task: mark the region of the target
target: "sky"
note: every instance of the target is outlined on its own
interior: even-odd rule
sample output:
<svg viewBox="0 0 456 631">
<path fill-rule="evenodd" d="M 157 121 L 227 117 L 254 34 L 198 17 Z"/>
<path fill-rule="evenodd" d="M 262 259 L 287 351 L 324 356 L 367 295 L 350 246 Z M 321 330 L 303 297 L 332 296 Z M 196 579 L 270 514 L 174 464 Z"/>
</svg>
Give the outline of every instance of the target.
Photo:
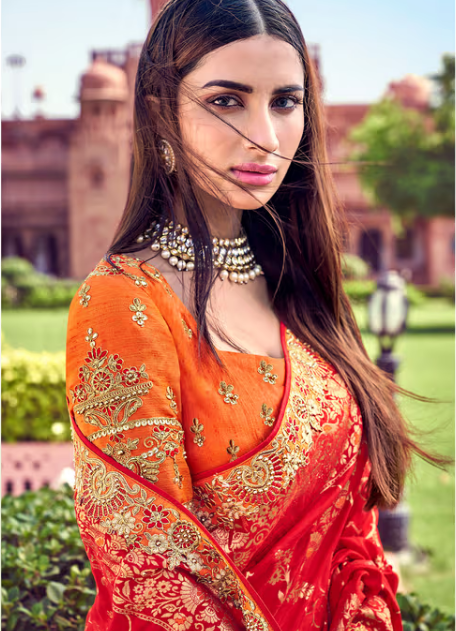
<svg viewBox="0 0 456 631">
<path fill-rule="evenodd" d="M 407 74 L 429 75 L 439 71 L 442 53 L 454 52 L 455 8 L 452 0 L 289 0 L 288 4 L 297 17 L 307 43 L 320 45 L 321 68 L 325 84 L 324 100 L 329 103 L 371 103 L 381 98 L 389 83 L 402 78 Z M 11 118 L 17 102 L 24 118 L 34 116 L 37 110 L 31 94 L 36 86 L 43 86 L 47 97 L 41 108 L 46 116 L 52 118 L 75 118 L 80 108 L 77 101 L 80 76 L 90 66 L 90 53 L 92 49 L 122 48 L 131 43 L 141 43 L 146 37 L 150 20 L 148 0 L 81 0 L 70 2 L 51 0 L 3 0 L 1 32 L 2 38 L 2 118 Z M 14 72 L 5 61 L 12 53 L 24 56 L 27 64 Z"/>
</svg>

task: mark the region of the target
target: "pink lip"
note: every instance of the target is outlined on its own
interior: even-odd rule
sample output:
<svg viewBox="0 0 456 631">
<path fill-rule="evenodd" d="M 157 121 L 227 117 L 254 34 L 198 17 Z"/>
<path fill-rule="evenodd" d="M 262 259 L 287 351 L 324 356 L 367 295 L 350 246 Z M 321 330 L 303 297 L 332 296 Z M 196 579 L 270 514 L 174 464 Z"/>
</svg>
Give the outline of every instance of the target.
<svg viewBox="0 0 456 631">
<path fill-rule="evenodd" d="M 268 165 L 261 165 L 254 163 L 243 163 L 243 164 L 232 167 L 231 170 L 235 177 L 241 181 L 247 184 L 262 186 L 269 184 L 273 179 L 278 168 Z"/>
</svg>

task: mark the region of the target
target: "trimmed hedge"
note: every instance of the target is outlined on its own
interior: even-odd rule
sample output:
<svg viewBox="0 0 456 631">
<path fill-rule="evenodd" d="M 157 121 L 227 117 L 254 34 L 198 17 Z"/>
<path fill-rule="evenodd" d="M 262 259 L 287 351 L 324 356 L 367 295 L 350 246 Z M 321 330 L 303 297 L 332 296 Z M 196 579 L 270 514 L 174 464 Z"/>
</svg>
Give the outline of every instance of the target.
<svg viewBox="0 0 456 631">
<path fill-rule="evenodd" d="M 355 304 L 366 303 L 371 295 L 375 290 L 377 286 L 375 280 L 345 280 L 343 284 L 346 293 L 351 302 Z M 407 286 L 406 293 L 410 306 L 419 306 L 426 301 L 426 295 L 414 285 L 410 284 Z"/>
<path fill-rule="evenodd" d="M 361 280 L 366 279 L 370 272 L 370 266 L 363 259 L 356 255 L 348 253 L 344 253 L 341 258 L 342 268 L 342 272 L 345 279 L 350 280 Z"/>
<path fill-rule="evenodd" d="M 2 308 L 51 308 L 68 307 L 73 297 L 81 283 L 70 279 L 56 279 L 36 271 L 29 261 L 16 257 L 2 258 Z"/>
<path fill-rule="evenodd" d="M 2 344 L 1 384 L 2 388 L 1 397 L 2 421 L 1 435 L 2 441 L 8 442 L 25 441 L 67 441 L 71 439 L 65 391 L 65 353 L 33 353 L 20 349 L 14 349 Z"/>
<path fill-rule="evenodd" d="M 95 584 L 77 527 L 74 511 L 72 489 L 67 485 L 56 491 L 46 488 L 33 492 L 27 492 L 18 497 L 6 496 L 2 499 L 2 627 L 6 631 L 64 631 L 68 630 L 83 631 L 85 618 L 95 598 Z M 403 619 L 404 631 L 448 631 L 456 629 L 454 616 L 448 615 L 420 602 L 418 596 L 398 594 L 398 600 Z"/>
</svg>

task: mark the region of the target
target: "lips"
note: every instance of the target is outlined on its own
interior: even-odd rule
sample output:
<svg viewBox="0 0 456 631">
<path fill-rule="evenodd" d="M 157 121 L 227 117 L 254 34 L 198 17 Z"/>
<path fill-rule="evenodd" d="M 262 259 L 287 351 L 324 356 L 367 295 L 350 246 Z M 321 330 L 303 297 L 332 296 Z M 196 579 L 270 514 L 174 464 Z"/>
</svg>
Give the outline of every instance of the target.
<svg viewBox="0 0 456 631">
<path fill-rule="evenodd" d="M 268 184 L 272 181 L 277 170 L 277 168 L 271 165 L 262 165 L 255 163 L 244 163 L 231 168 L 233 175 L 242 182 L 248 184 L 259 186 L 263 186 Z"/>
</svg>

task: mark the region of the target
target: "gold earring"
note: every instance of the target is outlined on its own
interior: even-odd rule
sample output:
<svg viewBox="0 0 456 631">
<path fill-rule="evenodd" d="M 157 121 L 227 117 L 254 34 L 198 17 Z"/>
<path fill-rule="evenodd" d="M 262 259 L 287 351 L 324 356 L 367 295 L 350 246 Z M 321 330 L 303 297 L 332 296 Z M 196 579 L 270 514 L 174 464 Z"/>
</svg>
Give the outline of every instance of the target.
<svg viewBox="0 0 456 631">
<path fill-rule="evenodd" d="M 159 154 L 165 169 L 166 174 L 169 175 L 175 170 L 176 162 L 175 155 L 171 145 L 167 140 L 161 139 L 158 146 Z"/>
</svg>

